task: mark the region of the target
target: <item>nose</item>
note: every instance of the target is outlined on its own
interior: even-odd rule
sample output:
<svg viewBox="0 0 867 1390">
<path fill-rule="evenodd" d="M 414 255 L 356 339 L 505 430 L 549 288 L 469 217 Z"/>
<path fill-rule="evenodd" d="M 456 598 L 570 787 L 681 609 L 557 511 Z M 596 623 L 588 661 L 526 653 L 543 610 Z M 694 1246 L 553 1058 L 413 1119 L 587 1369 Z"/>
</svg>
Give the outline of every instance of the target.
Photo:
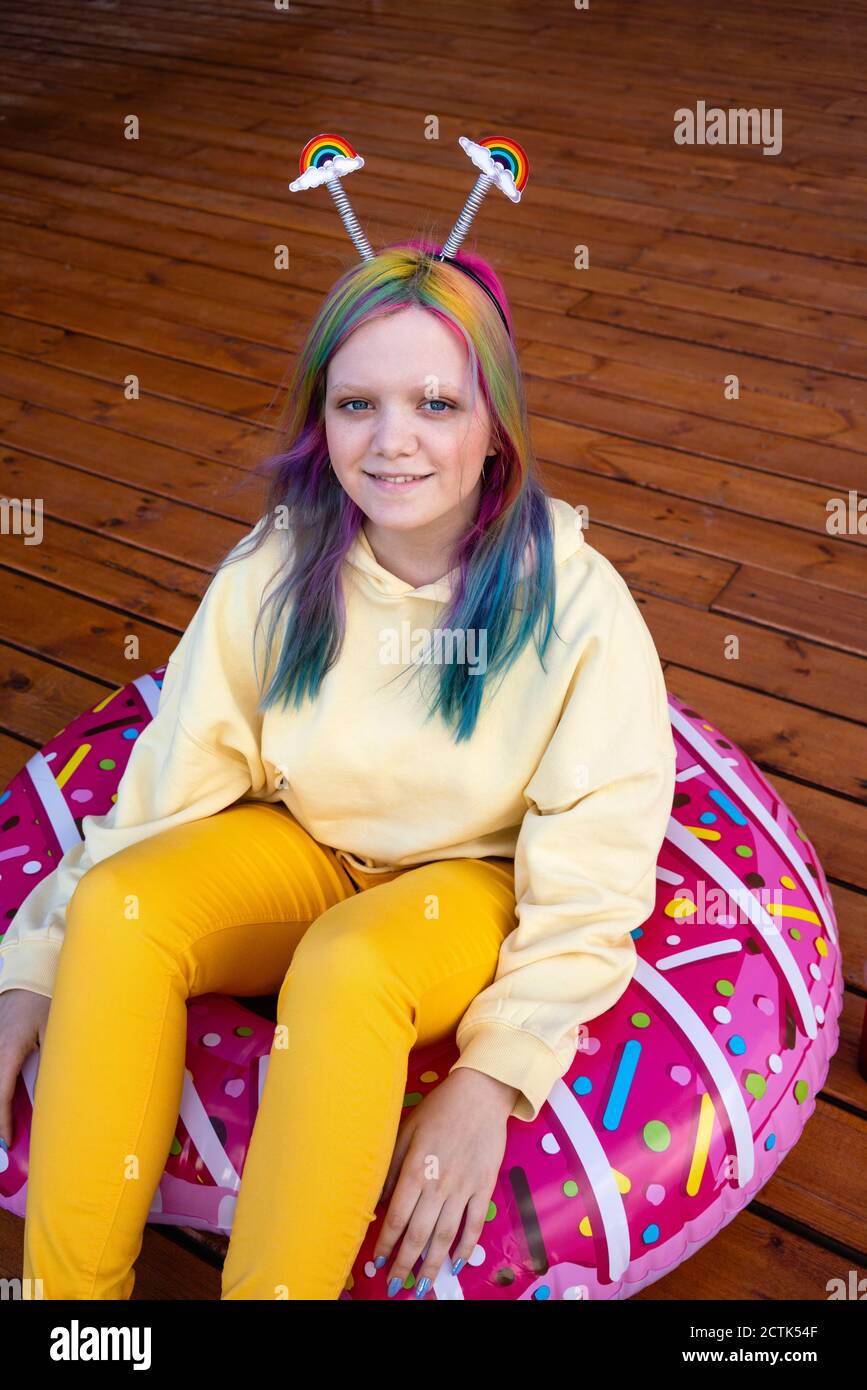
<svg viewBox="0 0 867 1390">
<path fill-rule="evenodd" d="M 392 459 L 412 456 L 417 452 L 418 444 L 414 423 L 402 410 L 383 408 L 379 413 L 372 443 L 372 451 L 375 456 L 385 459 Z"/>
</svg>

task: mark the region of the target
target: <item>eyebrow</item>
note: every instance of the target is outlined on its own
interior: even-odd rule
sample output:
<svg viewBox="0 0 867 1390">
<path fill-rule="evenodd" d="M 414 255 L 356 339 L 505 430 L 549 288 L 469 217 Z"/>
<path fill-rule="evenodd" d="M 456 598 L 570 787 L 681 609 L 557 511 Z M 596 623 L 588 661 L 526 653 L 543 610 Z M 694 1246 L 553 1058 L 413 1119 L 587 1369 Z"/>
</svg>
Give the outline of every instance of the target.
<svg viewBox="0 0 867 1390">
<path fill-rule="evenodd" d="M 328 394 L 347 392 L 364 395 L 371 388 L 350 382 L 340 382 L 328 387 Z M 440 382 L 440 390 L 455 395 L 461 394 L 461 389 L 448 382 Z M 424 394 L 425 388 L 423 384 L 409 389 L 409 394 Z"/>
</svg>

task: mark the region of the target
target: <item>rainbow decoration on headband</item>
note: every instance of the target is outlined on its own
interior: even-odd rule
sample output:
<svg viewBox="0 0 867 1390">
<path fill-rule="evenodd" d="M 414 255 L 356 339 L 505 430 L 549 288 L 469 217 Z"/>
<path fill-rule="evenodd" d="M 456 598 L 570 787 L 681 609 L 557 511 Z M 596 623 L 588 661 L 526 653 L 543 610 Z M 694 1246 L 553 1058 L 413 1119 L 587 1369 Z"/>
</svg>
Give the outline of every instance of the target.
<svg viewBox="0 0 867 1390">
<path fill-rule="evenodd" d="M 495 185 L 514 203 L 519 202 L 529 174 L 529 162 L 523 148 L 512 138 L 490 137 L 479 144 L 465 137 L 459 137 L 459 143 L 478 170 L 479 174 L 453 227 L 442 248 L 440 259 L 453 258 L 461 244 L 478 209 L 491 187 Z"/>
<path fill-rule="evenodd" d="M 526 153 L 520 144 L 512 138 L 491 137 L 480 142 L 478 148 L 489 150 L 492 160 L 510 174 L 518 195 L 523 191 L 529 172 L 529 163 Z"/>
<path fill-rule="evenodd" d="M 300 173 L 304 174 L 309 168 L 322 168 L 325 163 L 340 157 L 350 160 L 360 158 L 353 146 L 345 138 L 329 133 L 322 133 L 310 139 L 301 152 L 299 163 Z"/>
<path fill-rule="evenodd" d="M 511 137 L 494 136 L 477 143 L 462 136 L 458 142 L 479 171 L 475 182 L 454 225 L 436 258 L 443 260 L 454 258 L 486 194 L 494 184 L 514 203 L 520 202 L 529 174 L 529 161 L 523 147 Z M 349 202 L 341 182 L 345 175 L 363 167 L 364 160 L 347 140 L 337 134 L 325 132 L 312 137 L 305 145 L 300 156 L 300 175 L 289 184 L 290 191 L 301 191 L 326 185 L 339 211 L 344 224 L 362 259 L 374 259 L 374 253 Z"/>
<path fill-rule="evenodd" d="M 332 133 L 319 133 L 307 142 L 300 155 L 300 176 L 289 184 L 290 191 L 302 191 L 326 184 L 337 207 L 345 227 L 362 259 L 373 259 L 374 253 L 360 226 L 341 183 L 344 176 L 364 166 L 364 160 L 347 140 Z"/>
<path fill-rule="evenodd" d="M 292 192 L 316 187 L 324 183 L 334 181 L 364 166 L 364 160 L 346 139 L 331 133 L 320 133 L 309 140 L 302 150 L 299 162 L 300 174 L 289 186 Z"/>
<path fill-rule="evenodd" d="M 494 183 L 512 202 L 519 202 L 529 173 L 529 162 L 525 152 L 518 142 L 510 138 L 497 136 L 477 143 L 464 137 L 459 137 L 459 143 L 480 172 L 480 178 L 484 179 L 483 193 Z"/>
</svg>

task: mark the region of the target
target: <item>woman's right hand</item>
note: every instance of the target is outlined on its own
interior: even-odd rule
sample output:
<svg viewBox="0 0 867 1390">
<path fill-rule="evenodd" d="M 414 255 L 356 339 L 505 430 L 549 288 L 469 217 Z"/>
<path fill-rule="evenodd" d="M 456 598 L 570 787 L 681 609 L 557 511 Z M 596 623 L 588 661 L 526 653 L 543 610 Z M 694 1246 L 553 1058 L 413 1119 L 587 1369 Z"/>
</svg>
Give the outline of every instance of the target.
<svg viewBox="0 0 867 1390">
<path fill-rule="evenodd" d="M 50 998 L 24 988 L 13 988 L 0 994 L 0 1136 L 10 1149 L 13 1140 L 12 1127 L 12 1102 L 16 1084 L 22 1065 L 31 1051 L 42 1044 L 51 1002 Z"/>
</svg>

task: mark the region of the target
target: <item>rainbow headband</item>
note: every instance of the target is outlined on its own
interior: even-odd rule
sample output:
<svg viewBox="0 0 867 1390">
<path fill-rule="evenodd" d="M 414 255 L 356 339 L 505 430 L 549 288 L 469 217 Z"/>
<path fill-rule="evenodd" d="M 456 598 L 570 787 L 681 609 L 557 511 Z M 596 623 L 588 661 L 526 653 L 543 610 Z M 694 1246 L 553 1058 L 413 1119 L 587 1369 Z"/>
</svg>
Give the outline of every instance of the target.
<svg viewBox="0 0 867 1390">
<path fill-rule="evenodd" d="M 508 323 L 499 301 L 476 273 L 454 258 L 481 204 L 491 187 L 496 186 L 514 203 L 519 203 L 530 171 L 526 152 L 514 139 L 493 136 L 478 143 L 461 136 L 458 142 L 479 172 L 461 211 L 441 249 L 434 258 L 443 261 L 449 261 L 478 284 L 493 302 L 508 332 Z M 320 133 L 309 140 L 300 154 L 300 175 L 289 184 L 290 191 L 302 191 L 326 184 L 340 215 L 343 223 L 362 259 L 372 259 L 375 254 L 358 221 L 341 182 L 345 176 L 364 166 L 365 161 L 346 139 L 331 133 Z"/>
</svg>

